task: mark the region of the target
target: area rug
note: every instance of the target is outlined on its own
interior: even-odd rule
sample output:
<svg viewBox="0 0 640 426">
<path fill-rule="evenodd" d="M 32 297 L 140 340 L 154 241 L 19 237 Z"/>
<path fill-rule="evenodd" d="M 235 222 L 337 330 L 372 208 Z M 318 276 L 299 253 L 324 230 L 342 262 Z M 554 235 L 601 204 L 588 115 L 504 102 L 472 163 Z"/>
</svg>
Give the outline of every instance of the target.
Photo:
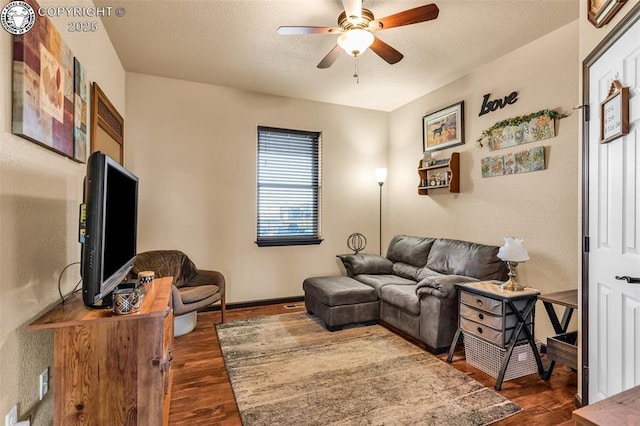
<svg viewBox="0 0 640 426">
<path fill-rule="evenodd" d="M 315 317 L 304 312 L 234 321 L 216 326 L 223 355 L 242 421 L 245 426 L 264 425 L 482 425 L 491 423 L 520 411 L 520 407 L 399 336 L 379 325 L 355 327 L 335 332 L 328 332 Z"/>
</svg>

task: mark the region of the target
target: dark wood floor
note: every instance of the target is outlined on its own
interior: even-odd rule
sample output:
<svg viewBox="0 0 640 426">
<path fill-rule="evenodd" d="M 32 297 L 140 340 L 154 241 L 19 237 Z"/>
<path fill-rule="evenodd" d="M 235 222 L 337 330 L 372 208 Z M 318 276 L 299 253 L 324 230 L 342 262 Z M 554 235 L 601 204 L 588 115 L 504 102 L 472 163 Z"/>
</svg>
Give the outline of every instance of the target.
<svg viewBox="0 0 640 426">
<path fill-rule="evenodd" d="M 233 393 L 226 372 L 213 323 L 220 321 L 220 312 L 198 313 L 198 325 L 193 332 L 175 339 L 173 367 L 174 371 L 170 415 L 170 425 L 241 425 Z M 577 375 L 568 368 L 558 363 L 550 380 L 544 383 L 536 374 L 504 382 L 500 393 L 522 407 L 523 411 L 494 425 L 517 425 L 538 426 L 561 425 L 566 426 L 575 425 L 571 418 L 577 386 Z M 227 310 L 226 320 L 294 312 L 305 310 L 299 303 L 299 307 L 291 309 L 283 305 L 273 305 L 261 307 Z M 466 364 L 463 351 L 457 352 L 451 365 L 488 387 L 493 387 L 495 379 Z M 446 353 L 438 357 L 444 361 Z"/>
</svg>

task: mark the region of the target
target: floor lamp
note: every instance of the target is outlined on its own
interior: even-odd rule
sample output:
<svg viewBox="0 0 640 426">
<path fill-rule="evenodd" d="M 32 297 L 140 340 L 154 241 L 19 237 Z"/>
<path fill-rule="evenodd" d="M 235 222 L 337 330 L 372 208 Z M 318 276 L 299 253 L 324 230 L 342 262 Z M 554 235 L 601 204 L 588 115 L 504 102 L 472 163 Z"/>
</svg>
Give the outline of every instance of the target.
<svg viewBox="0 0 640 426">
<path fill-rule="evenodd" d="M 379 185 L 379 234 L 379 254 L 382 255 L 382 195 L 382 188 L 386 179 L 387 175 L 387 168 L 376 168 L 375 173 L 376 179 Z"/>
</svg>

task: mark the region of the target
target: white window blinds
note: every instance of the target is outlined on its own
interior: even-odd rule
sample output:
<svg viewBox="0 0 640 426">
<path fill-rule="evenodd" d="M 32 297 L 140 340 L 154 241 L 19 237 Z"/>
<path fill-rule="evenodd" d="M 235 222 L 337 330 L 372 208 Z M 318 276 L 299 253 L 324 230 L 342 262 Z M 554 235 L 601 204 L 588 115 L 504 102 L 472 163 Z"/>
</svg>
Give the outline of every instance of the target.
<svg viewBox="0 0 640 426">
<path fill-rule="evenodd" d="M 274 246 L 316 244 L 320 244 L 320 133 L 258 126 L 257 177 L 257 245 L 262 246 Z"/>
</svg>

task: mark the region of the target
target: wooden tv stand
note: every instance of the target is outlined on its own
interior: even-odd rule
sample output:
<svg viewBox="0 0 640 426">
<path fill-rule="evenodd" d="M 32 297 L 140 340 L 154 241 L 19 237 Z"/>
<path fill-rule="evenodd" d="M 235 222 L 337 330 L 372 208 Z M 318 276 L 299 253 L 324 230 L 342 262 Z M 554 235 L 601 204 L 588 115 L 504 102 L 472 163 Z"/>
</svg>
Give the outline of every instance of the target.
<svg viewBox="0 0 640 426">
<path fill-rule="evenodd" d="M 30 325 L 29 329 L 54 329 L 54 356 L 53 379 L 54 401 L 54 425 L 66 426 L 71 425 L 168 425 L 168 420 L 172 373 L 171 369 L 173 341 L 173 312 L 169 306 L 172 277 L 156 279 L 153 285 L 149 287 L 139 312 L 125 315 L 117 315 L 106 309 L 92 309 L 85 307 L 80 293 L 75 294 L 46 313 Z"/>
</svg>

